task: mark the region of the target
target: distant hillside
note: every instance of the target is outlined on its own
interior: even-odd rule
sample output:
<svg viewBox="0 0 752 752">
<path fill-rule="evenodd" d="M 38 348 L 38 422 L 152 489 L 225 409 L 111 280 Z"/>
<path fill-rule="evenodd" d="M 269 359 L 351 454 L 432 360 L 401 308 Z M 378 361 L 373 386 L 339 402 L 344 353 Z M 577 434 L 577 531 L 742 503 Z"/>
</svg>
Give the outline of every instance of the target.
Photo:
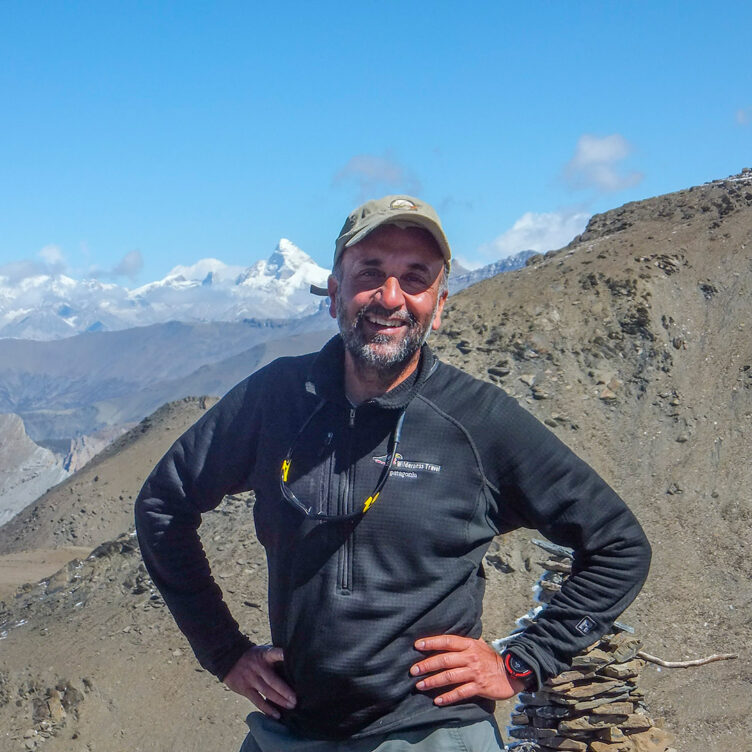
<svg viewBox="0 0 752 752">
<path fill-rule="evenodd" d="M 752 498 L 752 337 L 749 324 L 752 295 L 752 173 L 624 206 L 594 217 L 585 232 L 562 250 L 531 258 L 525 268 L 483 281 L 449 299 L 442 329 L 431 341 L 442 358 L 504 388 L 595 467 L 633 507 L 653 544 L 654 562 L 645 591 L 622 618 L 635 627 L 649 652 L 674 661 L 720 652 L 739 652 L 739 660 L 680 670 L 648 668 L 642 673 L 648 710 L 677 735 L 680 752 L 724 752 L 748 749 L 752 731 L 748 692 L 752 675 Z M 131 496 L 159 454 L 186 424 L 187 420 L 159 419 L 159 444 L 141 452 L 135 428 L 130 440 L 63 484 L 29 516 L 0 528 L 0 551 L 125 535 L 38 585 L 30 585 L 0 606 L 0 634 L 7 632 L 0 655 L 0 723 L 16 748 L 22 747 L 24 730 L 42 728 L 33 716 L 53 690 L 70 699 L 69 710 L 52 723 L 56 733 L 43 744 L 49 752 L 67 752 L 76 745 L 97 749 L 122 748 L 147 750 L 237 748 L 244 736 L 242 717 L 250 706 L 199 671 L 144 572 L 127 529 Z M 201 532 L 216 576 L 243 628 L 259 640 L 267 639 L 264 556 L 253 534 L 252 499 L 238 496 L 207 516 Z M 488 580 L 483 633 L 488 639 L 511 630 L 515 618 L 530 605 L 539 556 L 527 543 L 527 530 L 498 538 L 485 562 Z M 197 721 L 187 733 L 184 717 L 170 715 L 169 707 L 179 707 Z M 507 702 L 497 710 L 503 726 L 511 706 Z"/>
<path fill-rule="evenodd" d="M 6 522 L 20 510 L 50 488 L 66 477 L 67 473 L 60 458 L 48 450 L 35 444 L 26 434 L 21 418 L 12 414 L 0 414 L 0 504 L 0 525 Z"/>
<path fill-rule="evenodd" d="M 43 495 L 0 529 L 0 555 L 19 551 L 69 546 L 88 546 L 92 548 L 103 541 L 116 537 L 131 526 L 133 521 L 133 503 L 148 473 L 177 437 L 198 419 L 218 399 L 213 398 L 188 398 L 165 405 L 111 444 L 83 468 Z"/>
<path fill-rule="evenodd" d="M 297 355 L 318 350 L 335 334 L 331 328 L 299 334 L 290 334 L 283 338 L 267 341 L 225 359 L 217 363 L 205 364 L 179 378 L 162 381 L 118 398 L 101 401 L 95 404 L 98 416 L 110 424 L 116 424 L 137 419 L 148 414 L 167 401 L 198 394 L 222 396 L 237 383 L 255 371 L 279 357 Z"/>
<path fill-rule="evenodd" d="M 299 353 L 316 349 L 333 332 L 334 324 L 327 312 L 303 319 L 279 321 L 251 320 L 235 323 L 219 322 L 204 324 L 168 323 L 113 332 L 90 333 L 49 342 L 0 339 L 0 411 L 21 414 L 30 437 L 37 441 L 72 438 L 78 434 L 89 434 L 105 426 L 139 420 L 165 402 L 189 395 L 183 385 L 195 390 L 193 394 L 215 393 L 220 395 L 235 383 L 221 376 L 225 368 L 213 368 L 224 360 L 247 354 L 244 376 L 257 367 L 268 348 L 258 346 L 274 341 L 268 352 L 289 352 L 292 346 Z M 214 384 L 199 383 L 207 365 L 215 375 Z"/>
</svg>

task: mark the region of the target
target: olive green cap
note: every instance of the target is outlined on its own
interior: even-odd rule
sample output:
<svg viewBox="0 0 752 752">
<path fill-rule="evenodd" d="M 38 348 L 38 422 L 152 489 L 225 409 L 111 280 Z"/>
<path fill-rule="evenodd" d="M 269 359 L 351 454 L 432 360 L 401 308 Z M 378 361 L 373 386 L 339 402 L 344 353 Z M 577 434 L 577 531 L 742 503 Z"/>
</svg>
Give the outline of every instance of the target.
<svg viewBox="0 0 752 752">
<path fill-rule="evenodd" d="M 401 227 L 416 226 L 427 230 L 435 240 L 447 265 L 451 264 L 451 250 L 437 213 L 428 203 L 407 195 L 391 195 L 367 201 L 351 213 L 347 218 L 336 241 L 333 263 L 333 268 L 347 248 L 359 242 L 375 229 L 386 224 L 395 224 Z M 328 296 L 328 291 L 324 288 L 312 285 L 311 293 Z"/>
</svg>

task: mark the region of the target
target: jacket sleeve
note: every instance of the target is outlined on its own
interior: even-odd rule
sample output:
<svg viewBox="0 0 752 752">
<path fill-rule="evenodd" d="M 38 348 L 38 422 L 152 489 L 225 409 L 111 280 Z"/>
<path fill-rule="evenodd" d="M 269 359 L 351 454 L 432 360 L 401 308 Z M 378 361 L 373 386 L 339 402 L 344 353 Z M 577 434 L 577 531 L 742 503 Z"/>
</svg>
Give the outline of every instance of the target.
<svg viewBox="0 0 752 752">
<path fill-rule="evenodd" d="M 226 494 L 246 490 L 254 464 L 256 435 L 254 375 L 238 385 L 177 440 L 149 475 L 135 503 L 136 530 L 146 568 L 181 630 L 185 634 L 201 665 L 222 680 L 241 655 L 252 643 L 241 632 L 223 599 L 222 592 L 214 580 L 198 534 L 202 513 L 216 507 Z"/>
<path fill-rule="evenodd" d="M 551 432 L 512 399 L 505 396 L 498 408 L 501 428 L 493 438 L 492 472 L 489 479 L 497 485 L 495 497 L 498 505 L 491 517 L 501 532 L 520 526 L 537 529 L 550 540 L 574 550 L 573 572 L 560 591 L 540 613 L 535 622 L 507 645 L 508 649 L 530 664 L 540 682 L 565 670 L 572 656 L 592 643 L 609 629 L 622 611 L 633 601 L 647 576 L 651 555 L 650 547 L 641 527 L 627 506 L 593 469 L 580 459 Z"/>
</svg>

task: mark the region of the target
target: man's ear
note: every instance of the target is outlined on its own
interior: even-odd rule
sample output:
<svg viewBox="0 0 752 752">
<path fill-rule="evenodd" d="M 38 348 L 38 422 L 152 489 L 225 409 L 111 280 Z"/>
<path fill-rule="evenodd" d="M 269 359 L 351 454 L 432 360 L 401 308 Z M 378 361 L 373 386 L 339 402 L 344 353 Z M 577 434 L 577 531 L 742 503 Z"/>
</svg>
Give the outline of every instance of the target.
<svg viewBox="0 0 752 752">
<path fill-rule="evenodd" d="M 433 319 L 431 326 L 432 330 L 436 331 L 440 328 L 441 322 L 441 317 L 443 312 L 444 306 L 448 296 L 448 292 L 445 290 L 442 294 L 438 301 L 436 312 Z"/>
<path fill-rule="evenodd" d="M 329 304 L 329 310 L 331 317 L 336 319 L 337 316 L 336 311 L 336 296 L 339 284 L 337 278 L 331 273 L 328 278 L 327 285 L 330 303 Z"/>
</svg>

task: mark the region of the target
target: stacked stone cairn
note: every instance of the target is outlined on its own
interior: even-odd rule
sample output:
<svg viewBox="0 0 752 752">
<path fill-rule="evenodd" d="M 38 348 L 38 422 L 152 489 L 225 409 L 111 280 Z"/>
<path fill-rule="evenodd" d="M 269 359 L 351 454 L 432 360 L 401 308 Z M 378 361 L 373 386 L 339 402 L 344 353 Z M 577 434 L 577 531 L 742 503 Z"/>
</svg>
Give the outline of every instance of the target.
<svg viewBox="0 0 752 752">
<path fill-rule="evenodd" d="M 642 646 L 632 627 L 616 622 L 612 631 L 573 658 L 570 669 L 546 681 L 540 691 L 520 694 L 506 734 L 511 740 L 506 749 L 513 752 L 677 752 L 671 747 L 673 735 L 657 726 L 649 716 L 644 703 L 644 693 L 639 684 L 640 673 L 646 663 L 636 655 Z M 534 620 L 561 587 L 571 572 L 573 556 L 571 550 L 546 541 L 534 540 L 548 555 L 548 559 L 541 564 L 545 570 L 534 589 L 537 606 L 516 622 L 520 630 L 495 642 L 494 646 L 498 651 Z"/>
</svg>

